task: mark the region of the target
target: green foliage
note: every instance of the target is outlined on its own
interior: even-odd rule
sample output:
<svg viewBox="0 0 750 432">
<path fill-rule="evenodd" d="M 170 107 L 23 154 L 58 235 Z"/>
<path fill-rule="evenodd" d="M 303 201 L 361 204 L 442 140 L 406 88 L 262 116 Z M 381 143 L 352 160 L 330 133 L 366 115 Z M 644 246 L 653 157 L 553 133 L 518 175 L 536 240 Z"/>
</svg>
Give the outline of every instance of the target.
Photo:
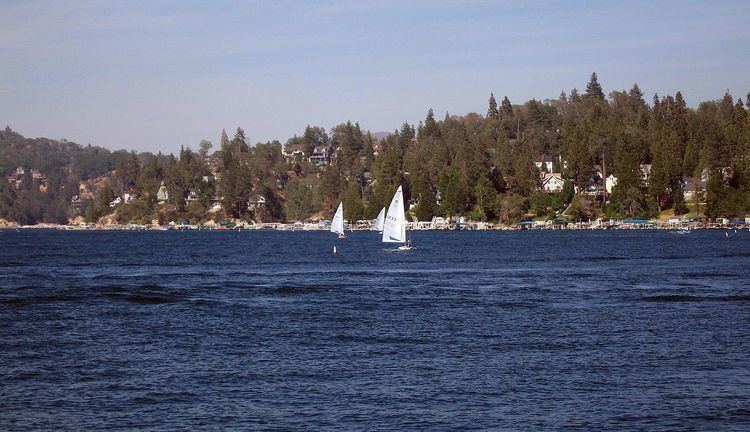
<svg viewBox="0 0 750 432">
<path fill-rule="evenodd" d="M 306 185 L 295 179 L 290 181 L 286 186 L 287 206 L 286 210 L 288 219 L 292 221 L 299 221 L 307 219 L 312 214 L 314 209 L 312 205 L 312 194 L 310 190 Z"/>
<path fill-rule="evenodd" d="M 553 100 L 531 100 L 515 106 L 504 96 L 499 105 L 491 92 L 485 116 L 474 113 L 459 116 L 447 114 L 437 121 L 431 108 L 417 127 L 406 122 L 390 135 L 377 140 L 355 122 L 340 123 L 329 131 L 309 124 L 302 133 L 287 140 L 288 150 L 302 150 L 306 156 L 285 159 L 278 141 L 251 145 L 240 127 L 231 139 L 222 131 L 217 152 L 210 154 L 212 143 L 202 140 L 197 152 L 185 147 L 177 156 L 119 151 L 42 138 L 28 139 L 5 127 L 0 136 L 0 217 L 23 223 L 62 222 L 79 211 L 92 221 L 116 211 L 119 221 L 226 218 L 271 221 L 307 219 L 317 213 L 329 216 L 339 201 L 344 201 L 348 219 L 373 218 L 388 203 L 397 187 L 402 184 L 406 201 L 416 203 L 413 214 L 423 221 L 438 215 L 463 216 L 514 223 L 530 212 L 543 217 L 557 217 L 567 208 L 566 214 L 575 219 L 586 219 L 604 210 L 612 216 L 648 216 L 670 207 L 678 214 L 703 208 L 708 218 L 744 216 L 750 204 L 750 136 L 747 106 L 727 93 L 719 100 L 702 102 L 695 108 L 688 107 L 681 93 L 654 97 L 650 107 L 636 83 L 628 90 L 612 90 L 607 98 L 595 72 L 589 79 L 583 96 L 575 88 Z M 541 194 L 539 172 L 534 163 L 542 153 L 561 157 L 552 169 L 565 179 L 564 190 L 557 194 Z M 306 159 L 316 147 L 332 152 L 331 164 L 316 167 Z M 698 184 L 708 175 L 708 184 L 686 204 L 684 186 Z M 617 184 L 609 197 L 598 174 L 617 176 Z M 109 202 L 128 193 L 135 201 L 110 209 Z M 168 190 L 168 202 L 159 202 L 156 196 L 162 181 Z M 207 213 L 217 201 L 224 213 Z M 435 199 L 438 191 L 443 199 L 439 207 Z M 256 207 L 260 195 L 266 204 Z M 25 175 L 14 175 L 19 166 Z"/>
<path fill-rule="evenodd" d="M 499 119 L 499 112 L 496 100 L 493 93 L 492 92 L 490 97 L 487 115 L 488 119 L 489 118 Z"/>
<path fill-rule="evenodd" d="M 441 175 L 439 182 L 440 190 L 443 191 L 443 201 L 441 205 L 445 213 L 450 216 L 461 215 L 466 209 L 470 201 L 470 190 L 466 177 L 454 166 L 450 166 L 445 169 Z"/>
<path fill-rule="evenodd" d="M 529 203 L 528 199 L 518 194 L 507 194 L 505 195 L 499 195 L 498 198 L 499 220 L 504 223 L 511 224 L 521 221 L 529 209 Z"/>
<path fill-rule="evenodd" d="M 592 99 L 601 100 L 603 101 L 605 98 L 602 86 L 598 83 L 598 79 L 597 74 L 593 72 L 588 83 L 586 87 L 586 92 L 585 97 Z"/>
<path fill-rule="evenodd" d="M 482 220 L 494 219 L 497 212 L 497 191 L 491 181 L 486 175 L 482 175 L 476 183 L 474 187 L 474 193 L 478 210 Z"/>
</svg>

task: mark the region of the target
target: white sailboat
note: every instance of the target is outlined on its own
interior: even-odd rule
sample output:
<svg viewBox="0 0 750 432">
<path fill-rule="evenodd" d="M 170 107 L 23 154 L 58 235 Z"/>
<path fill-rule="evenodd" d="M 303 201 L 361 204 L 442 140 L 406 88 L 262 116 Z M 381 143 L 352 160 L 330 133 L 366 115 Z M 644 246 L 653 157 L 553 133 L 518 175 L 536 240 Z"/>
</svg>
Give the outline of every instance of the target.
<svg viewBox="0 0 750 432">
<path fill-rule="evenodd" d="M 372 229 L 381 233 L 383 232 L 383 228 L 385 216 L 385 207 L 383 207 L 379 213 L 376 219 Z"/>
<path fill-rule="evenodd" d="M 399 186 L 392 200 L 388 209 L 387 215 L 384 220 L 383 235 L 382 241 L 388 243 L 402 243 L 398 250 L 412 250 L 411 244 L 406 237 L 406 224 L 404 208 L 402 187 Z"/>
<path fill-rule="evenodd" d="M 336 212 L 332 220 L 331 225 L 331 232 L 339 234 L 339 239 L 344 239 L 347 237 L 344 233 L 343 205 L 343 201 L 338 207 Z"/>
</svg>

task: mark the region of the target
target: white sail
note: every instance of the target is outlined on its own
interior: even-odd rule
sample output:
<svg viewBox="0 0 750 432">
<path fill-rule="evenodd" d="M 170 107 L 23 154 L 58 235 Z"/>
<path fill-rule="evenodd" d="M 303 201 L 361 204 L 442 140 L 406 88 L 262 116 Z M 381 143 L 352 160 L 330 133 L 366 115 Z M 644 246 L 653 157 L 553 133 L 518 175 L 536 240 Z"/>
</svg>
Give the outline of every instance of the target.
<svg viewBox="0 0 750 432">
<path fill-rule="evenodd" d="M 336 233 L 343 235 L 344 233 L 343 205 L 344 203 L 340 203 L 334 216 L 331 223 L 331 232 Z"/>
<path fill-rule="evenodd" d="M 406 241 L 406 226 L 402 188 L 400 185 L 392 200 L 388 209 L 387 215 L 384 220 L 383 235 L 382 242 L 405 243 Z"/>
<path fill-rule="evenodd" d="M 384 220 L 385 216 L 385 208 L 386 207 L 382 208 L 377 217 L 373 226 L 373 230 L 378 231 L 382 231 L 383 229 Z"/>
</svg>

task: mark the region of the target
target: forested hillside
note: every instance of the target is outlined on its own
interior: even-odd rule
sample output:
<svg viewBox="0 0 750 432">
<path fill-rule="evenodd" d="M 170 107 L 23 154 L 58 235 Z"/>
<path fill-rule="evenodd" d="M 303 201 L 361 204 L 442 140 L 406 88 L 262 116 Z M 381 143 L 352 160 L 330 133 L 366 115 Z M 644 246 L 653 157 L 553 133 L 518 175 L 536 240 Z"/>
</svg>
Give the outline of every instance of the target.
<svg viewBox="0 0 750 432">
<path fill-rule="evenodd" d="M 750 210 L 750 130 L 746 103 L 728 93 L 718 100 L 706 101 L 689 108 L 680 93 L 646 99 L 638 86 L 605 94 L 594 73 L 582 91 L 573 89 L 555 99 L 514 104 L 506 97 L 477 102 L 483 114 L 441 115 L 438 119 L 430 108 L 419 125 L 404 124 L 380 140 L 350 121 L 329 130 L 312 125 L 285 142 L 249 143 L 240 127 L 231 138 L 224 132 L 215 146 L 204 139 L 195 151 L 185 146 L 178 156 L 108 150 L 64 141 L 25 138 L 8 128 L 0 134 L 0 171 L 6 180 L 0 183 L 0 217 L 26 224 L 43 221 L 62 222 L 79 215 L 92 222 L 107 215 L 123 223 L 239 219 L 259 221 L 290 221 L 329 217 L 339 201 L 344 201 L 346 219 L 372 218 L 387 204 L 398 185 L 402 185 L 414 219 L 426 220 L 439 215 L 509 223 L 530 218 L 563 218 L 579 220 L 601 216 L 620 217 L 653 217 L 666 210 L 698 217 L 739 217 Z"/>
</svg>

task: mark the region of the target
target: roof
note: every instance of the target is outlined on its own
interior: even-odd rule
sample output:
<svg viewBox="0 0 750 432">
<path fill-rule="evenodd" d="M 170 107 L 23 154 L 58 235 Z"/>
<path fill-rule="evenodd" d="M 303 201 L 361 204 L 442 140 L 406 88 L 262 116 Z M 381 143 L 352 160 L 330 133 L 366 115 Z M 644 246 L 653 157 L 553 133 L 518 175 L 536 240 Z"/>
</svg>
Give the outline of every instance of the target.
<svg viewBox="0 0 750 432">
<path fill-rule="evenodd" d="M 288 143 L 284 144 L 283 148 L 287 153 L 291 153 L 294 151 L 298 150 L 302 150 L 305 148 L 305 144 L 301 142 L 295 142 L 291 143 Z"/>
<path fill-rule="evenodd" d="M 558 180 L 562 183 L 564 183 L 564 181 L 561 173 L 544 173 L 544 175 L 542 179 L 542 183 L 543 185 L 554 179 Z"/>
</svg>

